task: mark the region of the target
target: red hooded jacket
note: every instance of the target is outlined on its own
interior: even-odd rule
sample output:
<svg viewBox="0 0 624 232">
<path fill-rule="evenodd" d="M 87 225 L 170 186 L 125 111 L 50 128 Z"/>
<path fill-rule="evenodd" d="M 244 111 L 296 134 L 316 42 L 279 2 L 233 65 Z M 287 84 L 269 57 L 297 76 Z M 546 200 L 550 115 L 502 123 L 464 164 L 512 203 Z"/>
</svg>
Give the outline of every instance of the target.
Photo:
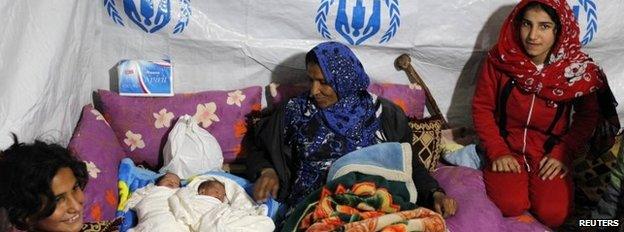
<svg viewBox="0 0 624 232">
<path fill-rule="evenodd" d="M 569 155 L 582 148 L 593 133 L 600 116 L 600 108 L 596 91 L 608 87 L 605 75 L 589 56 L 580 50 L 579 29 L 567 1 L 547 0 L 526 0 L 519 3 L 504 22 L 497 44 L 489 52 L 480 73 L 473 101 L 473 118 L 476 131 L 481 141 L 481 147 L 485 149 L 487 157 L 492 161 L 504 155 L 513 154 L 536 160 L 546 155 L 564 162 Z M 559 20 L 558 35 L 545 66 L 540 68 L 533 64 L 529 58 L 523 51 L 522 38 L 518 37 L 519 23 L 514 21 L 523 7 L 534 1 L 538 1 L 555 9 Z M 571 126 L 569 116 L 574 112 Z M 538 167 L 526 167 L 529 169 Z"/>
<path fill-rule="evenodd" d="M 481 71 L 473 101 L 473 118 L 476 131 L 481 141 L 481 145 L 490 161 L 507 154 L 526 155 L 532 158 L 540 158 L 547 153 L 557 160 L 564 161 L 567 156 L 583 146 L 592 134 L 599 116 L 599 108 L 595 93 L 563 103 L 554 103 L 539 97 L 535 94 L 525 92 L 515 86 L 514 80 L 505 74 L 495 69 L 493 65 L 486 59 Z M 570 115 L 574 107 L 573 123 L 570 127 Z M 549 137 L 553 137 L 551 143 L 547 144 Z"/>
</svg>

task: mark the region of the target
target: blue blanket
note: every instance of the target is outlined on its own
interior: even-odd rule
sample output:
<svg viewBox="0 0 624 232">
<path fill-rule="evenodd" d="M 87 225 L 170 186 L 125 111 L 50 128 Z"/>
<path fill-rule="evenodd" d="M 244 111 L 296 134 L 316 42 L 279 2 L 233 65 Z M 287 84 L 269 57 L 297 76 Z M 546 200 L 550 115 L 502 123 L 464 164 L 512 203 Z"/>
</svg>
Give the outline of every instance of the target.
<svg viewBox="0 0 624 232">
<path fill-rule="evenodd" d="M 334 162 L 330 168 L 327 179 L 328 182 L 352 172 L 358 172 L 369 175 L 375 175 L 383 177 L 389 181 L 403 182 L 409 193 L 409 200 L 416 203 L 417 193 L 412 177 L 412 153 L 410 145 L 406 143 L 382 143 L 357 150 L 345 155 Z"/>
</svg>

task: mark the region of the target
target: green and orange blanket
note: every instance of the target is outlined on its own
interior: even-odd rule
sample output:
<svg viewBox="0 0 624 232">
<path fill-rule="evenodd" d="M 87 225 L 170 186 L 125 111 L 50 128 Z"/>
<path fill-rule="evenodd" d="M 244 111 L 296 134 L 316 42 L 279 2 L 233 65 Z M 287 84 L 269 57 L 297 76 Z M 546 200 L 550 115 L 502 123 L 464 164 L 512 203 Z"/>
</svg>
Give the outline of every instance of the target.
<svg viewBox="0 0 624 232">
<path fill-rule="evenodd" d="M 386 232 L 393 231 L 447 231 L 444 220 L 439 214 L 424 208 L 417 208 L 415 204 L 409 202 L 409 196 L 404 184 L 394 181 L 388 181 L 381 176 L 369 175 L 356 172 L 351 172 L 332 181 L 306 198 L 303 203 L 298 204 L 281 231 L 359 231 L 381 231 Z"/>
</svg>

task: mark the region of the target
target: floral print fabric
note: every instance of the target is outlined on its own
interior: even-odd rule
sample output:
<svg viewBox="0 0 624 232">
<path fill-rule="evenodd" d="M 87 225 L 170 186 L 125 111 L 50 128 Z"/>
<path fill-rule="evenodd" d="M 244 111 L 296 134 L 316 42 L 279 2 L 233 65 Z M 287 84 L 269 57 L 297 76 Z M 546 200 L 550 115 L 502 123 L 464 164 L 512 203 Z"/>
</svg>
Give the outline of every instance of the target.
<svg viewBox="0 0 624 232">
<path fill-rule="evenodd" d="M 79 158 L 85 163 L 89 176 L 89 181 L 85 189 L 84 214 L 85 221 L 93 221 L 110 220 L 114 219 L 118 199 L 117 188 L 117 176 L 118 160 L 125 156 L 124 150 L 109 125 L 100 112 L 96 110 L 90 105 L 86 105 L 82 111 L 82 115 L 68 146 L 71 152 Z"/>
<path fill-rule="evenodd" d="M 200 122 L 200 126 L 214 135 L 222 149 L 225 163 L 236 162 L 243 158 L 240 145 L 245 129 L 245 116 L 253 110 L 260 110 L 262 89 L 257 86 L 243 89 L 224 91 L 208 91 L 189 94 L 177 94 L 173 97 L 159 98 L 148 98 L 124 97 L 112 92 L 103 90 L 97 91 L 102 101 L 103 115 L 109 123 L 129 157 L 138 163 L 145 162 L 148 166 L 157 167 L 160 154 L 168 133 L 179 117 L 185 114 L 191 115 Z"/>
</svg>

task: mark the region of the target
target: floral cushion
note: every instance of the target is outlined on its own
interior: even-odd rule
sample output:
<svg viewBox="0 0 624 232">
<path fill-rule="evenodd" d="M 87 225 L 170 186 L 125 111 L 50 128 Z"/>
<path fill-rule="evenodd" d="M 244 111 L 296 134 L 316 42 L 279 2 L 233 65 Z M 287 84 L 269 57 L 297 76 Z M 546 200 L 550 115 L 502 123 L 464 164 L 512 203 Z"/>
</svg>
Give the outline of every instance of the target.
<svg viewBox="0 0 624 232">
<path fill-rule="evenodd" d="M 396 104 L 406 112 L 406 115 L 410 117 L 422 118 L 426 100 L 424 91 L 418 85 L 412 84 L 408 85 L 385 83 L 372 83 L 368 89 L 371 93 L 389 100 Z M 308 90 L 307 86 L 292 84 L 280 84 L 272 83 L 267 87 L 270 94 L 269 98 L 267 102 L 274 105 L 292 97 L 296 96 Z"/>
<path fill-rule="evenodd" d="M 180 116 L 187 114 L 195 117 L 202 127 L 206 129 L 217 139 L 222 149 L 225 163 L 238 162 L 241 158 L 241 140 L 246 131 L 245 116 L 253 110 L 260 110 L 262 88 L 257 86 L 243 89 L 227 91 L 208 91 L 189 94 L 177 94 L 173 97 L 159 98 L 124 97 L 112 92 L 100 89 L 98 93 L 101 100 L 104 116 L 109 122 L 122 146 L 132 160 L 137 163 L 145 163 L 150 166 L 157 168 L 161 166 L 162 149 L 167 139 L 167 134 Z"/>
<path fill-rule="evenodd" d="M 422 118 L 423 117 L 426 99 L 425 93 L 420 86 L 414 84 L 404 85 L 400 84 L 382 83 L 374 83 L 369 86 L 370 92 L 379 96 L 387 99 L 391 101 L 397 105 L 405 112 L 408 117 Z"/>
<path fill-rule="evenodd" d="M 68 146 L 71 152 L 85 162 L 88 170 L 89 180 L 85 190 L 86 199 L 84 205 L 86 221 L 112 220 L 114 217 L 118 200 L 117 181 L 117 176 L 118 162 L 126 155 L 109 125 L 100 112 L 96 110 L 90 105 L 86 105 L 83 109 L 81 118 L 76 128 Z"/>
</svg>

